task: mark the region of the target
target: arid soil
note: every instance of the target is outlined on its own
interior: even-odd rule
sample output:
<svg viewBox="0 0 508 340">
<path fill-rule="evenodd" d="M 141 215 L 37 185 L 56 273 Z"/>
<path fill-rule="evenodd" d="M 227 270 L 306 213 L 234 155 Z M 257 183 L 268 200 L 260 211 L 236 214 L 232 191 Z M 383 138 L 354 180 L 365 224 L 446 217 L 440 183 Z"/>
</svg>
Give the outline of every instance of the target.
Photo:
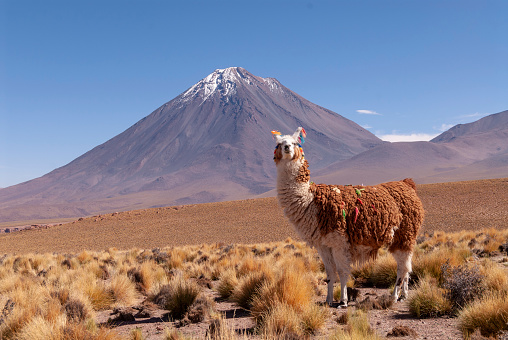
<svg viewBox="0 0 508 340">
<path fill-rule="evenodd" d="M 285 218 L 275 197 L 258 199 L 158 208 L 107 214 L 79 219 L 73 222 L 47 228 L 10 233 L 0 233 L 0 253 L 79 252 L 83 250 L 102 250 L 114 247 L 119 249 L 142 248 L 219 243 L 238 243 L 249 244 L 284 240 L 288 237 L 297 238 L 296 234 Z M 450 232 L 491 228 L 502 229 L 508 227 L 508 178 L 500 179 L 419 185 L 417 189 L 425 209 L 425 220 L 421 232 L 441 231 Z"/>
<path fill-rule="evenodd" d="M 410 315 L 407 302 L 402 301 L 385 310 L 372 310 L 368 312 L 370 325 L 378 335 L 385 337 L 395 329 L 401 328 L 407 331 L 407 335 L 399 334 L 396 339 L 462 339 L 462 335 L 457 326 L 457 319 L 449 317 L 418 319 Z M 119 334 L 128 338 L 133 329 L 140 328 L 146 340 L 160 340 L 165 339 L 165 329 L 174 329 L 182 335 L 199 339 L 205 337 L 209 328 L 210 322 L 203 322 L 196 324 L 191 324 L 180 327 L 180 321 L 171 321 L 166 317 L 167 312 L 158 308 L 152 304 L 144 302 L 135 308 L 149 310 L 150 316 L 143 318 L 137 318 L 133 321 L 119 322 L 115 327 Z M 255 323 L 249 312 L 242 309 L 232 303 L 218 299 L 216 292 L 210 289 L 206 289 L 206 294 L 217 299 L 215 309 L 225 315 L 227 325 L 235 328 L 239 338 L 260 339 L 260 337 L 253 334 Z M 328 309 L 329 315 L 328 320 L 323 328 L 311 338 L 318 339 L 325 339 L 330 338 L 341 322 L 341 317 L 350 309 L 356 308 L 358 302 L 352 302 L 347 310 L 338 308 L 336 304 Z M 374 298 L 388 293 L 388 289 L 360 288 L 359 302 L 369 297 Z M 118 316 L 112 309 L 99 313 L 97 320 L 104 323 Z M 322 294 L 319 298 L 321 304 L 325 304 L 326 294 Z M 132 314 L 137 313 L 138 309 L 131 309 Z M 325 290 L 324 284 L 321 290 Z"/>
</svg>

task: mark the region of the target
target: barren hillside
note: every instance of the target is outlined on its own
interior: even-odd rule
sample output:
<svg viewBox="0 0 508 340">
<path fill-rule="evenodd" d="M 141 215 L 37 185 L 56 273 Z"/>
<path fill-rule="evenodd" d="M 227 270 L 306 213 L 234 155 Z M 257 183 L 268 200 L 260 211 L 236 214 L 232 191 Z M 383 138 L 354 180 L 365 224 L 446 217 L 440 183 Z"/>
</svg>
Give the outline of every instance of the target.
<svg viewBox="0 0 508 340">
<path fill-rule="evenodd" d="M 100 250 L 115 247 L 119 249 L 140 248 L 151 248 L 168 246 L 222 243 L 226 244 L 237 243 L 249 244 L 284 240 L 288 237 L 298 238 L 285 218 L 275 198 L 266 198 L 149 209 L 109 214 L 85 218 L 69 223 L 49 228 L 0 234 L 0 253 L 59 252 L 78 252 L 84 250 Z M 499 179 L 419 185 L 417 189 L 427 212 L 422 232 L 440 230 L 451 232 L 468 229 L 473 230 L 488 228 L 502 229 L 508 227 L 508 178 Z"/>
</svg>

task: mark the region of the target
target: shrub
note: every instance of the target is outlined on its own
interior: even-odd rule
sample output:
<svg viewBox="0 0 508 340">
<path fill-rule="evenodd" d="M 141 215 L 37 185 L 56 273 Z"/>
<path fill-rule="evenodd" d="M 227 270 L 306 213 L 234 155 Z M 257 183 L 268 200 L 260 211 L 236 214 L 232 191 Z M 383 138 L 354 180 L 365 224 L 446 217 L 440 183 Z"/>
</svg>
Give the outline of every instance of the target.
<svg viewBox="0 0 508 340">
<path fill-rule="evenodd" d="M 485 289 L 483 283 L 484 277 L 481 275 L 477 266 L 472 267 L 465 264 L 454 268 L 450 267 L 447 263 L 442 268 L 444 279 L 443 288 L 446 289 L 446 296 L 452 304 L 453 309 L 457 310 L 461 308 L 484 292 Z"/>
<path fill-rule="evenodd" d="M 408 299 L 409 308 L 410 312 L 419 318 L 434 317 L 450 313 L 452 307 L 450 301 L 447 300 L 442 289 L 438 287 L 435 279 L 429 277 L 425 277 L 419 281 L 419 282 L 414 293 Z"/>
<path fill-rule="evenodd" d="M 479 329 L 482 335 L 487 337 L 496 336 L 501 330 L 508 330 L 508 296 L 503 293 L 492 293 L 474 301 L 466 306 L 464 309 L 459 312 L 459 329 L 463 332 L 464 338 L 469 339 L 471 334 L 477 329 Z"/>
</svg>

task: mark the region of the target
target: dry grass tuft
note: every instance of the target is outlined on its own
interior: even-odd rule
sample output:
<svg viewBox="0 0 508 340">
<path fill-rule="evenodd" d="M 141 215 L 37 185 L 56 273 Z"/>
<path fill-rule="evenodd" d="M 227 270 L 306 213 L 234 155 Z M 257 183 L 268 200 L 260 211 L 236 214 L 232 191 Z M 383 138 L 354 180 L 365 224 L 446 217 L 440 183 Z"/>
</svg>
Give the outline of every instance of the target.
<svg viewBox="0 0 508 340">
<path fill-rule="evenodd" d="M 219 280 L 217 287 L 217 291 L 220 297 L 224 299 L 228 298 L 232 295 L 235 288 L 239 283 L 236 272 L 232 269 L 228 269 L 221 274 Z"/>
<path fill-rule="evenodd" d="M 144 340 L 145 338 L 143 337 L 142 330 L 140 328 L 136 328 L 131 331 L 130 338 L 128 339 L 133 340 Z"/>
<path fill-rule="evenodd" d="M 116 276 L 111 280 L 110 287 L 113 298 L 116 306 L 125 306 L 132 305 L 136 299 L 137 295 L 136 288 L 135 284 L 125 275 L 121 274 Z"/>
<path fill-rule="evenodd" d="M 198 296 L 201 292 L 201 288 L 193 281 L 187 280 L 180 276 L 172 280 L 169 284 L 169 291 L 170 293 L 165 302 L 164 307 L 171 312 L 171 317 L 178 319 L 182 319 L 188 311 L 195 301 Z"/>
<path fill-rule="evenodd" d="M 501 330 L 508 330 L 508 296 L 504 293 L 492 293 L 474 301 L 459 312 L 459 327 L 463 333 L 465 339 L 469 339 L 472 333 L 477 329 L 479 329 L 482 335 L 488 337 L 496 336 Z"/>
<path fill-rule="evenodd" d="M 347 321 L 345 328 L 338 328 L 332 336 L 331 339 L 336 340 L 378 340 L 382 339 L 371 327 L 368 320 L 367 313 L 361 310 L 354 310 L 356 311 L 349 310 L 347 313 L 347 317 L 343 318 Z"/>
<path fill-rule="evenodd" d="M 272 309 L 266 312 L 266 314 L 259 318 L 260 321 L 258 329 L 258 333 L 262 334 L 266 338 L 270 339 L 281 338 L 301 338 L 304 333 L 300 316 L 298 312 L 290 305 L 283 303 L 275 304 Z"/>
<path fill-rule="evenodd" d="M 296 311 L 301 312 L 312 303 L 313 289 L 308 276 L 287 267 L 279 277 L 273 280 L 268 280 L 263 283 L 253 298 L 251 311 L 254 317 L 258 318 L 265 314 L 277 304 L 283 303 L 295 309 Z"/>
<path fill-rule="evenodd" d="M 253 297 L 251 311 L 261 329 L 263 334 L 281 336 L 286 336 L 290 334 L 300 337 L 304 335 L 313 334 L 323 326 L 327 313 L 325 309 L 314 304 L 313 300 L 314 292 L 310 277 L 302 274 L 299 267 L 287 266 L 280 269 L 280 274 L 272 280 L 268 280 L 264 282 Z"/>
<path fill-rule="evenodd" d="M 231 296 L 232 301 L 236 302 L 239 306 L 246 309 L 251 309 L 253 300 L 258 291 L 266 281 L 271 281 L 273 274 L 270 272 L 253 272 L 240 279 L 238 286 L 234 290 Z"/>
<path fill-rule="evenodd" d="M 508 278 L 507 271 L 496 263 L 488 259 L 484 260 L 479 268 L 480 269 L 480 273 L 484 278 L 483 282 L 486 290 L 490 292 L 497 292 L 508 293 Z"/>
<path fill-rule="evenodd" d="M 442 269 L 445 264 L 453 267 L 457 267 L 463 264 L 466 260 L 466 259 L 472 255 L 471 251 L 466 247 L 450 248 L 445 246 L 441 246 L 426 252 L 417 249 L 413 258 L 413 279 L 417 280 L 426 276 L 434 277 L 440 285 L 443 283 L 444 278 Z"/>
<path fill-rule="evenodd" d="M 445 296 L 445 291 L 441 288 L 439 288 L 435 279 L 430 277 L 423 277 L 419 282 L 414 293 L 408 298 L 409 308 L 410 312 L 419 318 L 435 317 L 451 313 L 452 308 L 452 304 Z"/>
<path fill-rule="evenodd" d="M 69 322 L 78 322 L 76 323 L 82 322 L 89 318 L 91 313 L 90 312 L 85 304 L 79 300 L 75 299 L 68 299 L 62 307 L 66 315 Z"/>
</svg>

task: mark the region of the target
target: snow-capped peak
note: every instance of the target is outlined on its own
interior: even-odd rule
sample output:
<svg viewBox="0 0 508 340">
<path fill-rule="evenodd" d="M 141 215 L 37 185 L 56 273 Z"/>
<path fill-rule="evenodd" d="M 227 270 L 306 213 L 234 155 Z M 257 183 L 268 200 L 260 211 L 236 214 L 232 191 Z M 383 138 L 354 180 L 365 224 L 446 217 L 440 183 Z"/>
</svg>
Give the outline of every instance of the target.
<svg viewBox="0 0 508 340">
<path fill-rule="evenodd" d="M 271 92 L 282 91 L 277 80 L 270 78 L 262 78 L 254 76 L 244 69 L 240 67 L 230 67 L 223 69 L 217 69 L 199 82 L 183 93 L 180 99 L 181 102 L 186 102 L 197 97 L 202 98 L 202 103 L 215 93 L 219 93 L 227 102 L 232 95 L 236 94 L 238 86 L 243 83 L 249 85 L 260 84 L 261 81 L 267 86 Z"/>
<path fill-rule="evenodd" d="M 245 78 L 240 75 L 238 66 L 224 69 L 218 69 L 203 79 L 193 86 L 183 94 L 183 99 L 193 98 L 198 94 L 203 100 L 203 102 L 214 93 L 219 90 L 223 96 L 227 97 L 235 93 L 236 93 L 237 83 L 239 80 Z"/>
</svg>

